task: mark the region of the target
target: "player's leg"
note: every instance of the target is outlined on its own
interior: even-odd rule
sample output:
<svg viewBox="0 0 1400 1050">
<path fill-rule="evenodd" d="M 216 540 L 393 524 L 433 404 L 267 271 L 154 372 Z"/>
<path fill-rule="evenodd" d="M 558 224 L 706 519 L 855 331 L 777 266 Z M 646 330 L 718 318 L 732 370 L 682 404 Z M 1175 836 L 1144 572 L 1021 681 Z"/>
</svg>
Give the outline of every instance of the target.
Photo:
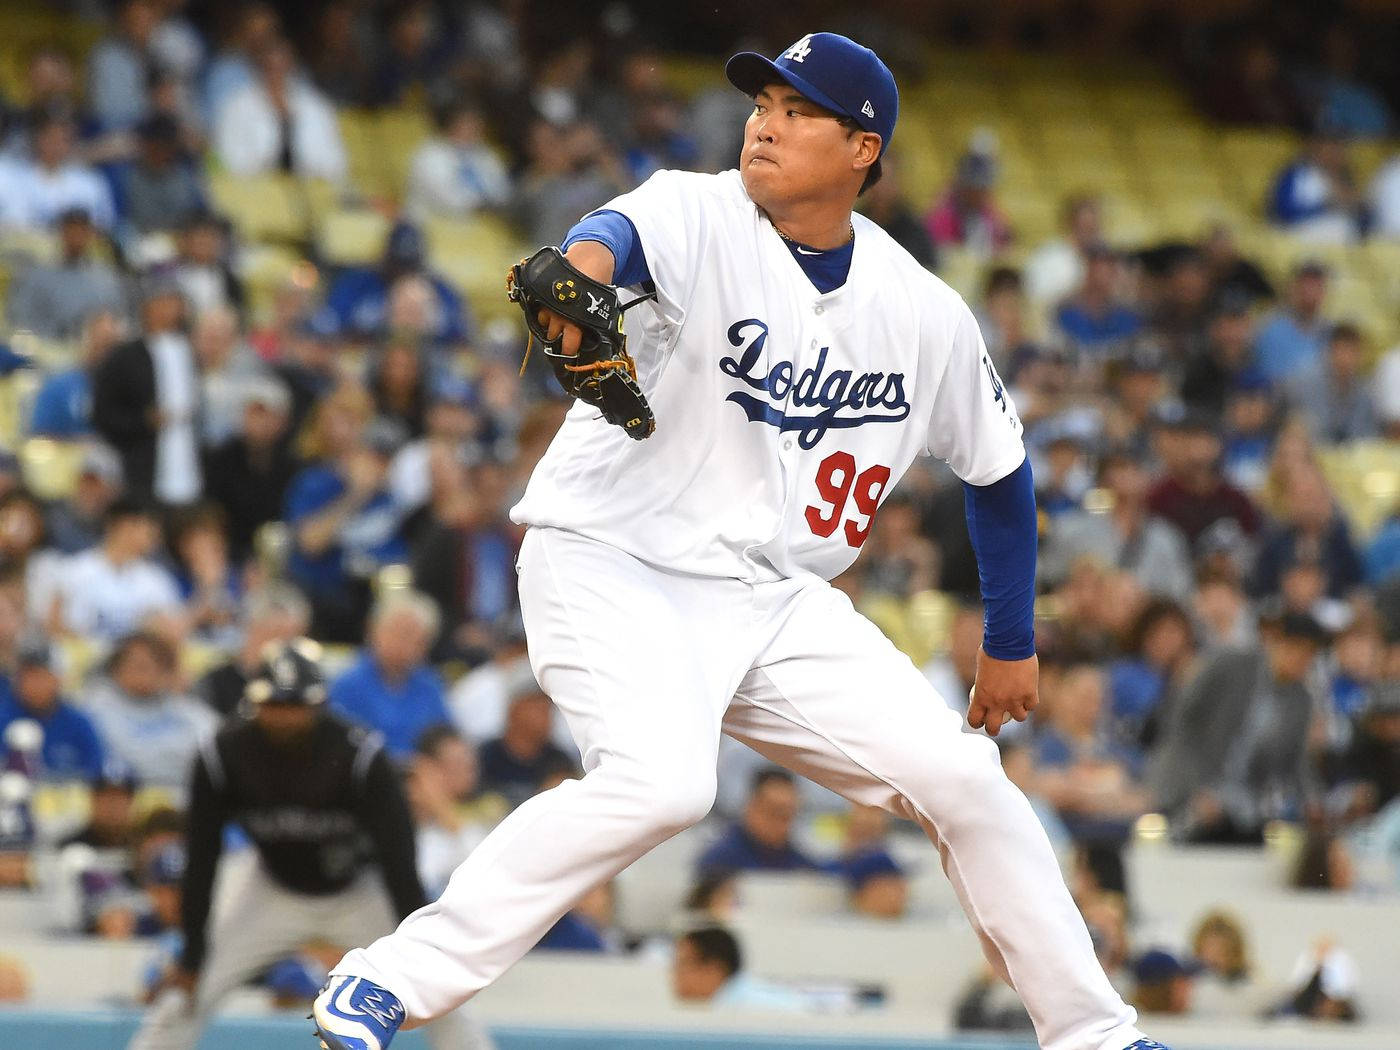
<svg viewBox="0 0 1400 1050">
<path fill-rule="evenodd" d="M 348 889 L 327 898 L 318 899 L 308 913 L 320 938 L 341 946 L 367 944 L 393 930 L 396 924 L 389 896 L 378 871 L 365 871 Z M 462 1007 L 424 1026 L 424 1034 L 432 1050 L 494 1050 L 494 1043 L 485 1028 L 470 1012 L 470 1007 Z"/>
<path fill-rule="evenodd" d="M 127 1050 L 194 1050 L 203 1029 L 221 1002 L 232 992 L 282 956 L 289 954 L 306 938 L 302 933 L 304 912 L 299 898 L 285 891 L 268 876 L 252 850 L 222 860 L 214 919 L 206 959 L 192 997 L 170 990 L 149 1007 Z"/>
<path fill-rule="evenodd" d="M 939 849 L 944 868 L 993 965 L 1010 980 L 1027 1005 L 1044 1050 L 1122 1050 L 1139 1038 L 1134 1014 L 1107 981 L 1044 832 L 1023 795 L 1004 775 L 992 740 L 961 731 L 961 723 L 909 660 L 835 588 L 812 583 L 784 602 L 766 650 L 741 685 L 725 721 L 725 731 L 769 757 L 862 804 L 877 805 L 918 822 Z"/>
<path fill-rule="evenodd" d="M 586 776 L 534 797 L 510 814 L 457 869 L 440 899 L 405 919 L 396 932 L 346 956 L 334 973 L 365 978 L 395 994 L 415 1021 L 437 1017 L 460 1005 L 520 958 L 577 900 L 665 839 L 705 816 L 714 801 L 717 746 L 724 709 L 748 664 L 740 603 L 748 604 L 743 584 L 666 575 L 609 546 L 556 530 L 532 529 L 526 538 L 519 565 L 521 602 L 533 666 L 542 686 L 564 714 L 581 751 Z"/>
</svg>

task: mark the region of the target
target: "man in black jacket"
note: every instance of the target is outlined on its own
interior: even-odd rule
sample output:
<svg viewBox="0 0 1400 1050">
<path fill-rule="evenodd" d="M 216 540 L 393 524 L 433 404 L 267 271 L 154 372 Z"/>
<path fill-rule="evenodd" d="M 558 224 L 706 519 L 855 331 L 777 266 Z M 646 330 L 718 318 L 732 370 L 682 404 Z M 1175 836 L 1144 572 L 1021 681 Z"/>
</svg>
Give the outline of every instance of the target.
<svg viewBox="0 0 1400 1050">
<path fill-rule="evenodd" d="M 128 492 L 141 498 L 154 499 L 166 505 L 184 505 L 199 499 L 201 484 L 196 419 L 199 407 L 199 382 L 193 354 L 183 329 L 185 307 L 181 291 L 168 275 L 155 275 L 145 278 L 142 289 L 142 337 L 115 347 L 97 368 L 92 381 L 92 425 L 121 455 Z"/>
<path fill-rule="evenodd" d="M 194 764 L 182 909 L 183 948 L 129 1050 L 193 1050 L 204 1024 L 222 999 L 271 964 L 311 940 L 355 944 L 389 931 L 395 922 L 426 903 L 415 865 L 413 827 L 399 778 L 378 737 L 324 712 L 325 686 L 315 643 L 303 639 L 272 645 L 244 693 L 250 716 L 232 720 L 202 749 Z M 238 823 L 256 848 L 228 859 L 221 892 L 227 895 L 213 929 L 206 933 L 226 824 Z M 435 1047 L 489 1048 L 489 1038 L 456 1013 L 427 1029 Z"/>
</svg>

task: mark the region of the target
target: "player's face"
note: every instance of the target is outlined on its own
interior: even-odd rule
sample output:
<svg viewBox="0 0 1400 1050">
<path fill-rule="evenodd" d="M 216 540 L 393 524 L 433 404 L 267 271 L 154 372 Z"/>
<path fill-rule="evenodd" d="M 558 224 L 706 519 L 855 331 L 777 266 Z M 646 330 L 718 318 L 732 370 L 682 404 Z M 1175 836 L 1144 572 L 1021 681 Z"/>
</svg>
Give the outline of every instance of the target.
<svg viewBox="0 0 1400 1050">
<path fill-rule="evenodd" d="M 831 198 L 834 190 L 858 190 L 865 166 L 877 156 L 879 137 L 844 124 L 837 115 L 802 96 L 785 84 L 774 84 L 760 90 L 754 99 L 754 108 L 745 125 L 745 138 L 738 167 L 750 198 L 766 210 L 798 202 Z"/>
</svg>

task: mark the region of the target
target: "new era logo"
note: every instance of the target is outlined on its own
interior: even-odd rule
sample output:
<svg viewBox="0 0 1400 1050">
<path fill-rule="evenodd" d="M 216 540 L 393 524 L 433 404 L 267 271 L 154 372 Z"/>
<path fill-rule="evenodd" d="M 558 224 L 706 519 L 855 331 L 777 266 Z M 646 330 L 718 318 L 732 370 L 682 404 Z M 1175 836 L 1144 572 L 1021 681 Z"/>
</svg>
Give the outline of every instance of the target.
<svg viewBox="0 0 1400 1050">
<path fill-rule="evenodd" d="M 794 62 L 802 63 L 811 51 L 811 34 L 807 34 L 791 46 L 781 57 Z"/>
<path fill-rule="evenodd" d="M 867 99 L 861 109 L 861 113 L 870 119 L 875 119 L 875 111 L 870 101 Z"/>
</svg>

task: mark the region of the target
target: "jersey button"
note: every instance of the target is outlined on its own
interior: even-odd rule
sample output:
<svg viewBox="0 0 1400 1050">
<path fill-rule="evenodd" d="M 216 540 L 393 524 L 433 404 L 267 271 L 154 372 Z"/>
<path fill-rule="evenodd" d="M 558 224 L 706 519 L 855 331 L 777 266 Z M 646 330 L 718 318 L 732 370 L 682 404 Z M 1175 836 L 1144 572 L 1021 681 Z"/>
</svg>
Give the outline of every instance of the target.
<svg viewBox="0 0 1400 1050">
<path fill-rule="evenodd" d="M 814 314 L 820 315 L 824 312 L 824 308 L 821 303 L 817 303 L 814 307 Z"/>
<path fill-rule="evenodd" d="M 793 446 L 793 438 L 787 438 L 783 440 L 782 445 L 783 450 L 790 451 Z"/>
</svg>

